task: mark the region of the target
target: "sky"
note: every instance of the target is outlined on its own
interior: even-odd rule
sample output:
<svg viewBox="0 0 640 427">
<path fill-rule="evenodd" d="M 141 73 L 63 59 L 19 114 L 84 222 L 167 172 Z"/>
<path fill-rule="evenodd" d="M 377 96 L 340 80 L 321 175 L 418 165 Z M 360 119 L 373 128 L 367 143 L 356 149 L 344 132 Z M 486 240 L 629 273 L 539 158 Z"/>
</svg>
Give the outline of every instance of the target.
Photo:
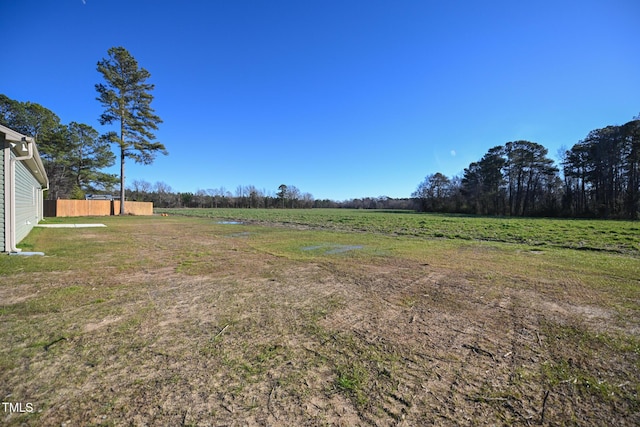
<svg viewBox="0 0 640 427">
<path fill-rule="evenodd" d="M 0 21 L 3 64 L 0 68 L 0 92 L 14 100 L 35 102 L 55 112 L 65 124 L 72 121 L 89 124 L 102 133 L 118 129 L 97 123 L 102 110 L 94 86 L 103 81 L 95 66 L 113 46 L 124 46 L 150 75 L 154 86 L 152 106 L 163 121 L 155 135 L 170 153 L 147 166 L 126 162 L 127 187 L 135 180 L 167 183 L 174 191 L 189 192 L 223 187 L 233 193 L 239 185 L 250 185 L 274 194 L 280 184 L 293 185 L 319 199 L 344 200 L 363 197 L 408 197 L 427 175 L 439 172 L 451 177 L 462 174 L 465 168 L 495 146 L 522 139 L 543 144 L 553 159 L 562 147 L 569 148 L 595 129 L 628 122 L 640 113 L 640 3 L 636 0 L 538 0 L 534 1 L 392 0 L 0 0 Z M 107 171 L 119 173 L 117 165 Z"/>
</svg>

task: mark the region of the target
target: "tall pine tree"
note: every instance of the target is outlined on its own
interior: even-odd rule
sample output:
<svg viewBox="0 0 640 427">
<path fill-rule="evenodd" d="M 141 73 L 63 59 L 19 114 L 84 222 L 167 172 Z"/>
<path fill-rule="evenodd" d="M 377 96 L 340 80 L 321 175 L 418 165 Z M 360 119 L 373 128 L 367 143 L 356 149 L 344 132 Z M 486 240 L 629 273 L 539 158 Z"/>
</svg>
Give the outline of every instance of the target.
<svg viewBox="0 0 640 427">
<path fill-rule="evenodd" d="M 163 144 L 156 141 L 153 131 L 158 130 L 158 124 L 163 122 L 151 106 L 153 98 L 151 92 L 156 86 L 146 82 L 151 74 L 145 69 L 139 67 L 137 62 L 124 47 L 113 47 L 108 50 L 108 56 L 97 63 L 97 70 L 104 76 L 105 84 L 100 83 L 95 85 L 98 95 L 97 99 L 105 109 L 98 120 L 102 125 L 115 124 L 119 125 L 119 135 L 115 132 L 109 132 L 108 139 L 120 147 L 120 214 L 124 215 L 125 189 L 125 158 L 132 158 L 136 163 L 151 164 L 155 158 L 156 153 L 168 154 Z"/>
</svg>

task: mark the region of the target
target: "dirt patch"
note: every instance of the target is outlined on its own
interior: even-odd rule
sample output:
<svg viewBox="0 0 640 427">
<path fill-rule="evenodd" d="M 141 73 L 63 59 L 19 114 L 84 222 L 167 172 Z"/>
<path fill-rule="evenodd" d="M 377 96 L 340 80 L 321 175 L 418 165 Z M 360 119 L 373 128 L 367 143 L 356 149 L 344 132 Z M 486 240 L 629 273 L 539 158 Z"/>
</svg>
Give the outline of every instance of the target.
<svg viewBox="0 0 640 427">
<path fill-rule="evenodd" d="M 108 316 L 103 319 L 99 322 L 91 323 L 87 323 L 84 328 L 85 333 L 86 332 L 92 332 L 97 330 L 98 329 L 114 323 L 119 321 L 122 318 L 119 316 Z"/>
</svg>

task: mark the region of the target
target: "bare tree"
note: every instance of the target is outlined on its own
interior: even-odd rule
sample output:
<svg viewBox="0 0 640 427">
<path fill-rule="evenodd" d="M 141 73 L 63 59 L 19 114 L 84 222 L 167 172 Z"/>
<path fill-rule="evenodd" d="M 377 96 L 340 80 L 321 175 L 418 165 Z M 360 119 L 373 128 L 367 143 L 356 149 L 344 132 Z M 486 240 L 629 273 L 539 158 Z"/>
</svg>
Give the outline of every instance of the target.
<svg viewBox="0 0 640 427">
<path fill-rule="evenodd" d="M 297 207 L 299 201 L 301 197 L 301 193 L 300 191 L 296 186 L 290 185 L 291 186 L 287 186 L 286 197 L 290 203 L 290 207 L 293 208 Z"/>
</svg>

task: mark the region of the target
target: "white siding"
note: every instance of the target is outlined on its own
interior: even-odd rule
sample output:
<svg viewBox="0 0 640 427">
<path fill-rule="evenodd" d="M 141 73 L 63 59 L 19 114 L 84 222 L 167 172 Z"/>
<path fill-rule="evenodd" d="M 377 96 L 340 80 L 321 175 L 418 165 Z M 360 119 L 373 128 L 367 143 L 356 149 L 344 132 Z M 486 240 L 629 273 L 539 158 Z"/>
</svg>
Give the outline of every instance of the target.
<svg viewBox="0 0 640 427">
<path fill-rule="evenodd" d="M 37 194 L 40 190 L 41 186 L 22 162 L 18 161 L 15 165 L 15 193 L 16 237 L 16 242 L 20 242 L 40 220 L 39 215 L 39 205 L 37 202 L 38 197 Z"/>
<path fill-rule="evenodd" d="M 3 134 L 0 134 L 0 252 L 4 252 L 8 250 L 5 247 L 6 242 L 5 235 L 5 214 L 6 210 L 4 205 L 5 203 L 5 163 L 4 158 L 6 149 L 4 147 L 4 138 Z"/>
</svg>

